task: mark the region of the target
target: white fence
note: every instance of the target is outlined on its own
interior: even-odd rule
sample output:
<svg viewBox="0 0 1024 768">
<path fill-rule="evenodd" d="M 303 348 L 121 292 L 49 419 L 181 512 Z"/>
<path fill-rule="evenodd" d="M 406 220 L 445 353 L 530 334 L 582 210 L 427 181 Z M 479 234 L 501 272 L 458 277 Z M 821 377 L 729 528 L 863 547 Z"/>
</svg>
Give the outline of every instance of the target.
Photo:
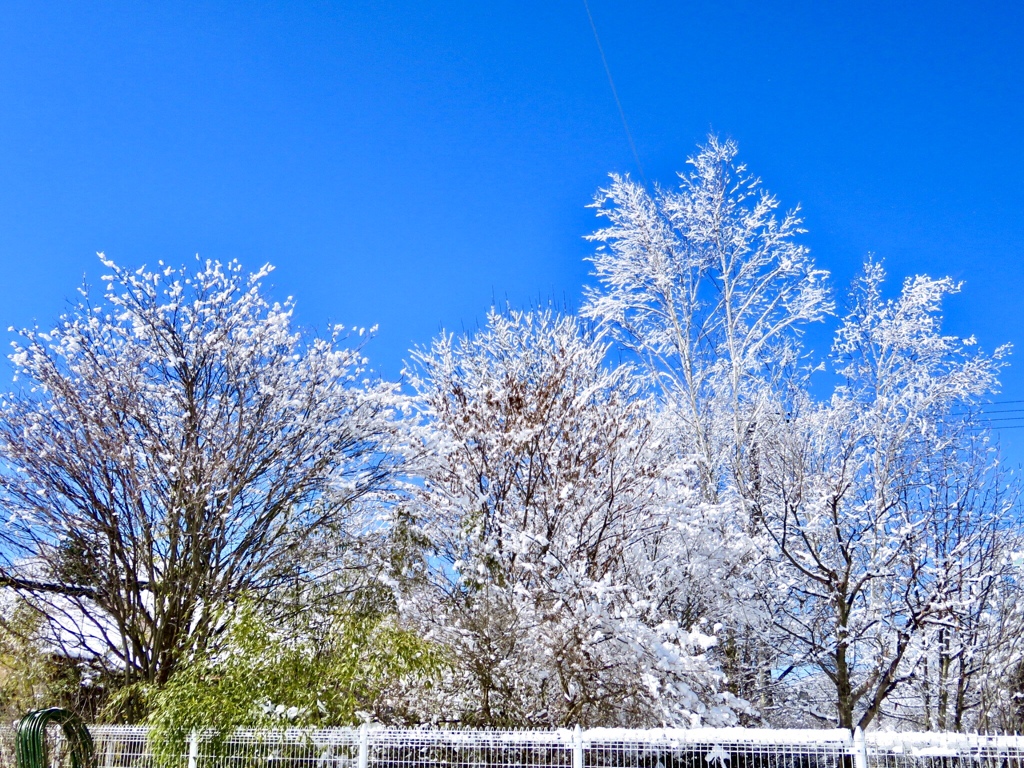
<svg viewBox="0 0 1024 768">
<path fill-rule="evenodd" d="M 193 738 L 175 768 L 1024 768 L 1024 737 L 929 733 L 850 733 L 844 730 L 698 729 L 686 730 L 641 730 L 607 729 L 534 731 L 430 730 L 366 727 L 355 729 L 264 731 L 237 731 L 215 749 L 210 739 Z M 147 741 L 147 729 L 138 727 L 97 726 L 90 728 L 95 743 L 98 768 L 169 768 L 157 761 Z M 0 732 L 0 768 L 13 768 L 13 731 Z M 53 763 L 60 763 L 60 748 L 52 749 Z"/>
</svg>

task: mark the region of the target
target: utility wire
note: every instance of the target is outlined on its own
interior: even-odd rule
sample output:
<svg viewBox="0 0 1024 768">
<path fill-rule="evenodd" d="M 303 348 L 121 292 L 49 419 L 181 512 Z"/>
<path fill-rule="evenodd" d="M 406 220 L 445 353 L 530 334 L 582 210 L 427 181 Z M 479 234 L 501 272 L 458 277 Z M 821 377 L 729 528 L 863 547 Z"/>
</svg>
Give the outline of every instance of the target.
<svg viewBox="0 0 1024 768">
<path fill-rule="evenodd" d="M 608 80 L 637 168 L 645 186 L 649 186 L 621 103 L 598 33 L 595 23 L 590 10 L 588 0 L 583 0 L 588 18 L 601 58 Z"/>
</svg>

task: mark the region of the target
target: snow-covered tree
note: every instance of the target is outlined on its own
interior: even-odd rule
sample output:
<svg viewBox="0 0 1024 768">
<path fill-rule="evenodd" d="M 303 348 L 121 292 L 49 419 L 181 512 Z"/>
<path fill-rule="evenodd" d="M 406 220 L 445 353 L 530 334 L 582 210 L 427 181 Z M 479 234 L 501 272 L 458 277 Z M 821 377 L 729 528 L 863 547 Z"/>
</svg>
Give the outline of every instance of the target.
<svg viewBox="0 0 1024 768">
<path fill-rule="evenodd" d="M 593 207 L 610 224 L 590 237 L 600 244 L 592 261 L 599 286 L 588 290 L 583 313 L 597 322 L 634 355 L 659 394 L 659 418 L 673 439 L 665 448 L 667 462 L 690 463 L 698 469 L 697 488 L 704 512 L 717 522 L 691 539 L 730 542 L 728 580 L 714 581 L 721 600 L 717 614 L 723 625 L 718 654 L 733 691 L 752 700 L 762 711 L 771 707 L 769 670 L 779 652 L 770 635 L 756 576 L 761 570 L 754 545 L 759 529 L 760 446 L 806 385 L 800 340 L 803 327 L 826 318 L 833 310 L 825 271 L 816 268 L 807 248 L 797 241 L 803 231 L 796 210 L 778 216 L 779 203 L 737 159 L 737 144 L 712 137 L 689 162 L 693 170 L 680 176 L 679 188 L 650 191 L 626 178 L 613 176 L 611 186 L 599 192 Z"/>
<path fill-rule="evenodd" d="M 736 144 L 712 138 L 695 156 L 678 189 L 650 191 L 618 175 L 593 204 L 609 224 L 590 237 L 600 245 L 592 260 L 599 285 L 589 290 L 583 311 L 632 354 L 659 394 L 657 419 L 676 437 L 663 443 L 663 463 L 692 461 L 699 472 L 696 490 L 708 526 L 691 537 L 734 541 L 730 574 L 710 589 L 723 597 L 713 612 L 723 625 L 715 652 L 733 690 L 749 699 L 769 721 L 866 724 L 882 713 L 892 716 L 909 679 L 932 690 L 931 704 L 912 711 L 900 703 L 901 717 L 956 724 L 991 690 L 974 670 L 1013 620 L 991 606 L 1016 588 L 1007 555 L 1015 545 L 1016 494 L 998 479 L 998 458 L 961 410 L 994 390 L 1004 349 L 990 357 L 970 350 L 974 340 L 944 336 L 940 329 L 939 304 L 959 287 L 951 281 L 919 277 L 907 282 L 898 301 L 882 300 L 883 270 L 870 260 L 833 348 L 834 371 L 842 382 L 829 403 L 812 396 L 801 330 L 833 313 L 824 273 L 797 239 L 802 230 L 796 211 L 777 216 L 778 203 L 736 160 Z M 1017 656 L 1007 651 L 1000 656 L 1007 670 Z"/>
<path fill-rule="evenodd" d="M 451 693 L 446 705 L 461 714 L 462 721 L 500 725 L 594 725 L 720 724 L 734 721 L 733 702 L 706 652 L 715 642 L 697 593 L 683 577 L 684 525 L 666 513 L 666 467 L 642 381 L 633 367 L 607 365 L 608 346 L 574 319 L 547 311 L 491 313 L 485 328 L 459 340 L 443 335 L 429 349 L 416 352 L 408 374 L 422 418 L 428 458 L 413 515 L 436 565 L 411 610 L 432 639 L 450 646 L 458 662 L 445 689 Z M 686 506 L 676 495 L 676 514 Z"/>
<path fill-rule="evenodd" d="M 308 339 L 292 328 L 292 303 L 265 299 L 261 286 L 270 268 L 247 277 L 236 263 L 129 272 L 104 259 L 110 284 L 94 307 L 87 293 L 53 330 L 25 329 L 10 355 L 23 389 L 0 398 L 0 660 L 9 665 L 32 634 L 37 663 L 4 689 L 26 701 L 27 687 L 58 672 L 69 680 L 119 675 L 125 702 L 145 692 L 153 720 L 176 755 L 185 736 L 215 711 L 219 732 L 247 723 L 347 724 L 366 714 L 403 723 L 443 720 L 490 727 L 773 724 L 1015 729 L 1024 721 L 1024 603 L 1019 488 L 1004 468 L 976 407 L 996 389 L 1006 350 L 979 352 L 973 339 L 943 334 L 942 300 L 960 290 L 952 280 L 916 276 L 885 297 L 885 270 L 869 258 L 840 321 L 828 367 L 802 346 L 805 327 L 834 314 L 825 274 L 801 243 L 798 211 L 787 212 L 738 161 L 736 144 L 711 137 L 676 188 L 650 191 L 619 175 L 599 192 L 593 206 L 606 224 L 593 235 L 595 287 L 587 291 L 581 319 L 551 311 L 491 311 L 483 328 L 414 351 L 404 374 L 409 395 L 366 376 L 361 348 L 346 345 L 343 329 Z M 42 661 L 81 659 L 73 677 Z"/>
<path fill-rule="evenodd" d="M 681 443 L 694 452 L 700 471 L 705 499 L 716 502 L 727 488 L 748 498 L 748 485 L 755 482 L 751 453 L 764 425 L 779 408 L 771 388 L 798 357 L 794 346 L 803 325 L 823 319 L 833 308 L 826 282 L 828 273 L 815 267 L 807 248 L 795 240 L 803 231 L 796 210 L 777 218 L 779 203 L 736 159 L 737 144 L 712 137 L 689 162 L 693 171 L 681 175 L 679 189 L 656 189 L 654 195 L 627 177 L 613 175 L 611 185 L 600 191 L 592 207 L 610 223 L 589 238 L 601 244 L 592 260 L 600 286 L 588 291 L 583 313 L 613 331 L 616 339 L 637 354 L 661 388 L 681 423 Z"/>
<path fill-rule="evenodd" d="M 87 292 L 52 330 L 25 329 L 11 356 L 21 388 L 0 401 L 0 497 L 5 510 L 0 583 L 45 614 L 49 647 L 127 682 L 162 683 L 186 660 L 210 650 L 224 612 L 239 596 L 258 602 L 284 580 L 292 583 L 304 566 L 300 554 L 312 536 L 349 518 L 361 497 L 382 486 L 392 472 L 391 388 L 366 382 L 361 349 L 344 346 L 340 328 L 329 338 L 306 339 L 292 327 L 292 302 L 270 303 L 260 288 L 271 267 L 246 276 L 237 263 L 206 262 L 191 270 L 167 266 L 130 272 L 103 258 L 108 274 L 104 298 L 94 305 Z"/>
<path fill-rule="evenodd" d="M 986 432 L 969 412 L 943 424 L 943 444 L 923 456 L 916 503 L 925 508 L 928 524 L 926 536 L 931 561 L 947 571 L 946 596 L 929 621 L 929 629 L 918 637 L 908 660 L 913 671 L 908 686 L 894 692 L 882 708 L 884 716 L 923 730 L 1016 730 L 1010 723 L 1002 722 L 1006 708 L 999 692 L 1014 675 L 1014 665 L 1021 657 L 1021 610 L 1015 605 L 1020 595 L 1018 567 L 1014 560 L 1024 545 L 1019 518 L 1019 484 L 1003 468 Z"/>
<path fill-rule="evenodd" d="M 818 405 L 806 398 L 802 407 L 776 420 L 770 439 L 763 442 L 759 507 L 773 547 L 766 562 L 774 564 L 769 583 L 778 599 L 771 606 L 780 640 L 789 647 L 789 664 L 776 674 L 789 677 L 807 713 L 847 728 L 866 727 L 928 662 L 920 650 L 941 639 L 943 628 L 964 629 L 982 594 L 976 591 L 1009 563 L 994 546 L 1010 510 L 998 493 L 993 497 L 953 460 L 962 449 L 967 424 L 957 413 L 994 389 L 1004 349 L 991 356 L 971 350 L 974 341 L 941 334 L 941 300 L 960 288 L 950 280 L 920 276 L 906 281 L 898 299 L 883 299 L 884 270 L 870 259 L 851 296 L 851 309 L 838 332 L 833 350 L 835 369 L 842 381 L 830 402 Z"/>
</svg>

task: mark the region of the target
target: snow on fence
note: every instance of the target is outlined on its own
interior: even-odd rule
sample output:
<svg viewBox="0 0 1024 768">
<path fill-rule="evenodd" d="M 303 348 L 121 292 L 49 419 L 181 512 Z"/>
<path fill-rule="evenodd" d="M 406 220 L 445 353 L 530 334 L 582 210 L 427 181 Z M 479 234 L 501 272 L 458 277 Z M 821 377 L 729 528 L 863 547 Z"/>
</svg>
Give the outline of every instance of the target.
<svg viewBox="0 0 1024 768">
<path fill-rule="evenodd" d="M 844 730 L 780 730 L 735 728 L 678 730 L 672 729 L 637 730 L 607 729 L 536 731 L 441 730 L 376 728 L 268 731 L 240 730 L 215 747 L 209 738 L 195 736 L 173 766 L 159 764 L 147 741 L 147 730 L 141 727 L 95 726 L 90 729 L 96 748 L 97 768 L 1024 768 L 1024 737 L 933 733 L 850 733 Z M 13 768 L 13 728 L 0 730 L 0 768 Z M 61 733 L 54 731 L 51 758 L 54 768 L 62 766 Z"/>
</svg>

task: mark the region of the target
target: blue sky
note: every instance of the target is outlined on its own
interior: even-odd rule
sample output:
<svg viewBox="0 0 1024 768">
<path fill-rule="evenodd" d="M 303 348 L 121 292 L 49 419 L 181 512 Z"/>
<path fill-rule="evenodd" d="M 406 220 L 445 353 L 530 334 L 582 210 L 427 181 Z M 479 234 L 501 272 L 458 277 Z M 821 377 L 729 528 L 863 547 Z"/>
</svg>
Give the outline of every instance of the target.
<svg viewBox="0 0 1024 768">
<path fill-rule="evenodd" d="M 531 2 L 45 3 L 5 3 L 0 35 L 0 327 L 52 323 L 82 280 L 99 277 L 98 250 L 127 265 L 205 257 L 277 264 L 273 292 L 297 297 L 301 323 L 322 328 L 330 322 L 381 326 L 367 353 L 384 375 L 395 378 L 409 346 L 426 343 L 442 328 L 472 328 L 495 300 L 521 306 L 553 299 L 575 307 L 587 278 L 585 235 L 597 225 L 586 205 L 611 170 L 638 174 L 581 0 Z M 801 204 L 809 231 L 805 241 L 842 291 L 869 250 L 883 257 L 895 282 L 914 273 L 948 274 L 966 281 L 965 291 L 948 305 L 948 329 L 977 336 L 985 348 L 1015 341 L 1017 362 L 1004 377 L 1004 400 L 1024 400 L 1024 349 L 1019 296 L 1024 270 L 1024 12 L 1018 3 L 670 3 L 589 1 L 647 179 L 668 183 L 709 130 L 738 140 L 742 157 L 787 206 Z"/>
</svg>

